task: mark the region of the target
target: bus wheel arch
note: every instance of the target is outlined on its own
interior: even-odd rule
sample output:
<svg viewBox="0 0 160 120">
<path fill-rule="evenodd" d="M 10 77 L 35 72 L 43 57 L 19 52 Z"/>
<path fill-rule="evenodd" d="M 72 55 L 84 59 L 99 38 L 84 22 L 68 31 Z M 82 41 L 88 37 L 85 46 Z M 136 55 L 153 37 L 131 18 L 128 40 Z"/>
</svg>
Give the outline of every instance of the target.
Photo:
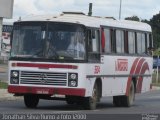
<svg viewBox="0 0 160 120">
<path fill-rule="evenodd" d="M 134 86 L 134 91 L 136 94 L 137 84 L 137 79 L 138 78 L 134 77 L 132 79 Z"/>
<path fill-rule="evenodd" d="M 102 82 L 101 78 L 97 78 L 95 82 L 96 85 L 97 83 L 98 89 L 97 87 L 98 91 L 98 102 L 100 102 L 100 98 L 102 97 Z"/>
<path fill-rule="evenodd" d="M 113 104 L 117 107 L 128 107 L 132 106 L 135 99 L 135 93 L 136 79 L 133 80 L 132 78 L 128 93 L 128 95 L 117 96 L 113 96 Z"/>
<path fill-rule="evenodd" d="M 134 82 L 136 81 L 132 80 L 130 85 L 129 94 L 126 96 L 124 96 L 124 101 L 123 106 L 126 107 L 131 107 L 129 106 L 133 105 L 134 99 L 135 101 L 135 90 L 136 90 Z"/>
<path fill-rule="evenodd" d="M 102 95 L 102 82 L 100 78 L 97 78 L 94 83 L 94 85 L 92 91 L 92 95 L 89 97 L 84 98 L 84 108 L 87 109 L 92 110 L 96 109 L 97 103 L 98 102 L 99 102 Z"/>
</svg>

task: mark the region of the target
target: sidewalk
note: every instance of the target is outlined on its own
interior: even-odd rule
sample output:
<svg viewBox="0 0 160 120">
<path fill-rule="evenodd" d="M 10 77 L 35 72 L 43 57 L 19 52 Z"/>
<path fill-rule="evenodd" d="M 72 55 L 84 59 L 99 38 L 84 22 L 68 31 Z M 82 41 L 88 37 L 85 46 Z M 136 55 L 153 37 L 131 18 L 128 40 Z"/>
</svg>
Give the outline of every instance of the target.
<svg viewBox="0 0 160 120">
<path fill-rule="evenodd" d="M 8 66 L 7 64 L 0 64 L 0 73 L 4 73 L 7 72 Z"/>
<path fill-rule="evenodd" d="M 0 102 L 3 101 L 8 101 L 15 100 L 19 100 L 23 98 L 21 97 L 17 97 L 13 96 L 13 94 L 8 93 L 7 89 L 0 89 Z"/>
</svg>

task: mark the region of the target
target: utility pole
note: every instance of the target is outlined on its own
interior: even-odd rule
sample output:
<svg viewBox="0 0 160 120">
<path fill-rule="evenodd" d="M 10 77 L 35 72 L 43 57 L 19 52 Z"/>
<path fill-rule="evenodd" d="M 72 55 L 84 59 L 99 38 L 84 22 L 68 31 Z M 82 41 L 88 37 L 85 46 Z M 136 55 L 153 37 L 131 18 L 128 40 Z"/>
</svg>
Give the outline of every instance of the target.
<svg viewBox="0 0 160 120">
<path fill-rule="evenodd" d="M 121 10 L 122 4 L 122 0 L 120 0 L 120 4 L 119 13 L 119 21 L 121 18 Z"/>
<path fill-rule="evenodd" d="M 4 18 L 0 17 L 0 57 L 1 55 L 1 50 L 2 38 L 2 29 L 3 23 L 2 25 L 3 19 Z"/>
<path fill-rule="evenodd" d="M 92 16 L 92 3 L 89 3 L 89 9 L 88 16 Z"/>
<path fill-rule="evenodd" d="M 156 79 L 156 83 L 158 83 L 159 79 L 159 60 L 160 56 L 158 54 L 157 59 L 157 72 Z"/>
</svg>

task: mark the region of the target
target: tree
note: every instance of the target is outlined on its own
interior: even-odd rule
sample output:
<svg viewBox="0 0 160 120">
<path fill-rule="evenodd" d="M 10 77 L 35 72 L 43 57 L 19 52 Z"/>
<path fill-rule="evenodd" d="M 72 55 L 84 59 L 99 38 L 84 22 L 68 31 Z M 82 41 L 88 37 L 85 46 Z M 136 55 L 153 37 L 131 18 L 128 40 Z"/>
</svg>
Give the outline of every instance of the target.
<svg viewBox="0 0 160 120">
<path fill-rule="evenodd" d="M 158 14 L 154 15 L 153 16 L 150 20 L 145 20 L 147 19 L 141 20 L 141 22 L 143 22 L 149 24 L 152 28 L 153 42 L 155 50 L 155 52 L 153 52 L 157 55 L 160 55 L 160 11 Z M 138 16 L 132 16 L 130 17 L 126 17 L 125 20 L 127 20 L 140 21 L 140 19 L 139 18 Z"/>
<path fill-rule="evenodd" d="M 151 25 L 153 33 L 154 46 L 156 50 L 157 49 L 160 48 L 160 13 L 157 14 L 152 17 L 154 18 L 151 18 L 149 24 Z"/>
<path fill-rule="evenodd" d="M 140 21 L 140 20 L 138 16 L 133 16 L 129 17 L 126 17 L 125 20 L 129 20 L 136 21 Z"/>
<path fill-rule="evenodd" d="M 140 21 L 148 24 L 150 24 L 150 21 L 149 21 L 145 19 Z"/>
</svg>

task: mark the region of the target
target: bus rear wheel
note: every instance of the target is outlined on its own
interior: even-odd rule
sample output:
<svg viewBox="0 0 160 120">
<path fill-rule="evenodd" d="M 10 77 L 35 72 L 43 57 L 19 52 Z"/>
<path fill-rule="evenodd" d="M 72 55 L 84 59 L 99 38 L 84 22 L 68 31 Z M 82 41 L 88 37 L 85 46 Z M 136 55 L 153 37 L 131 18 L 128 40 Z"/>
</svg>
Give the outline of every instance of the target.
<svg viewBox="0 0 160 120">
<path fill-rule="evenodd" d="M 135 98 L 135 89 L 133 81 L 132 80 L 129 91 L 129 95 L 128 96 L 124 96 L 123 101 L 123 105 L 124 107 L 128 107 L 132 106 Z"/>
<path fill-rule="evenodd" d="M 114 96 L 113 99 L 113 104 L 117 107 L 131 107 L 129 106 L 133 105 L 134 100 L 135 96 L 135 89 L 133 81 L 132 80 L 129 91 L 129 95 L 128 96 L 124 95 L 126 96 Z"/>
<path fill-rule="evenodd" d="M 114 106 L 119 107 L 123 106 L 122 105 L 122 96 L 113 96 L 113 102 Z"/>
<path fill-rule="evenodd" d="M 29 108 L 36 108 L 39 102 L 39 97 L 36 95 L 24 95 L 24 102 L 26 107 Z"/>
<path fill-rule="evenodd" d="M 95 84 L 92 92 L 92 96 L 90 97 L 84 98 L 84 108 L 88 110 L 92 110 L 96 109 L 98 98 L 99 97 L 98 92 L 98 86 L 99 85 Z"/>
</svg>

